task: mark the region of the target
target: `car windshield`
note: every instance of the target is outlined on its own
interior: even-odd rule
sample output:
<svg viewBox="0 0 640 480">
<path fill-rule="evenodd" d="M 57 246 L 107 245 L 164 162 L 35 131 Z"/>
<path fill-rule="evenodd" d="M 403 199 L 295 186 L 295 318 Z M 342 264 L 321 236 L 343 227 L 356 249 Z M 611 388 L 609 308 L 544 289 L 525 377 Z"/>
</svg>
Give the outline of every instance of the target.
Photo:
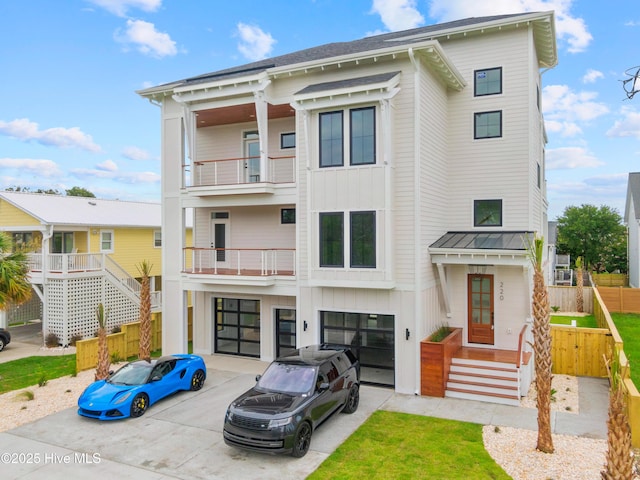
<svg viewBox="0 0 640 480">
<path fill-rule="evenodd" d="M 107 379 L 108 382 L 113 384 L 130 385 L 137 385 L 146 383 L 149 373 L 151 372 L 152 364 L 144 362 L 136 362 L 134 363 L 130 363 L 124 366 Z"/>
<path fill-rule="evenodd" d="M 298 394 L 308 393 L 313 387 L 315 381 L 317 368 L 313 366 L 272 363 L 267 369 L 258 382 L 258 387 L 266 390 L 285 393 Z"/>
</svg>

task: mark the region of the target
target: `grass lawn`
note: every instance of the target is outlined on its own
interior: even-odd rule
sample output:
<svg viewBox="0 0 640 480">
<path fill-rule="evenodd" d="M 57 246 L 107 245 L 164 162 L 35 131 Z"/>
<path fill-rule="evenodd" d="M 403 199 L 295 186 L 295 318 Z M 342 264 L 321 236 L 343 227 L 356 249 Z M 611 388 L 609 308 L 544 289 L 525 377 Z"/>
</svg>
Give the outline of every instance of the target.
<svg viewBox="0 0 640 480">
<path fill-rule="evenodd" d="M 307 480 L 376 478 L 395 479 L 419 479 L 511 479 L 483 448 L 482 425 L 387 411 L 375 411 L 372 416 L 326 459 L 315 472 L 308 476 Z"/>
<path fill-rule="evenodd" d="M 550 318 L 550 324 L 571 325 L 571 320 L 576 320 L 577 327 L 588 328 L 598 328 L 597 322 L 593 314 L 585 316 L 572 316 L 558 315 L 552 314 Z"/>
<path fill-rule="evenodd" d="M 72 375 L 76 375 L 76 354 L 68 355 L 42 356 L 33 356 L 2 363 L 0 363 L 0 393 L 2 393 L 27 387 L 38 384 L 43 381 L 47 381 L 64 376 Z"/>
<path fill-rule="evenodd" d="M 640 314 L 635 314 L 611 313 L 612 319 L 624 343 L 624 351 L 629 361 L 631 369 L 631 378 L 636 387 L 640 389 Z"/>
</svg>

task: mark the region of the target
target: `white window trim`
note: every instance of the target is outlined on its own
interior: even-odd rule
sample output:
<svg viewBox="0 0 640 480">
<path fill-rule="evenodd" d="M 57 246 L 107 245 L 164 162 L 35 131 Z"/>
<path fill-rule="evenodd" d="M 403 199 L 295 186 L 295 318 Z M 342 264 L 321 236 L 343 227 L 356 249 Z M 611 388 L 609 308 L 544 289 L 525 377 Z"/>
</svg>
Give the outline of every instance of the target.
<svg viewBox="0 0 640 480">
<path fill-rule="evenodd" d="M 162 248 L 162 239 L 161 230 L 154 230 L 153 233 L 153 247 L 156 248 Z M 160 246 L 156 245 L 156 235 L 159 234 L 160 236 Z"/>
<path fill-rule="evenodd" d="M 100 245 L 99 243 L 101 253 L 113 253 L 115 250 L 115 239 L 114 230 L 108 229 L 101 229 L 100 232 L 99 239 Z M 110 233 L 111 235 L 111 248 L 109 249 L 104 249 L 102 248 L 103 242 L 103 234 L 106 233 Z"/>
</svg>

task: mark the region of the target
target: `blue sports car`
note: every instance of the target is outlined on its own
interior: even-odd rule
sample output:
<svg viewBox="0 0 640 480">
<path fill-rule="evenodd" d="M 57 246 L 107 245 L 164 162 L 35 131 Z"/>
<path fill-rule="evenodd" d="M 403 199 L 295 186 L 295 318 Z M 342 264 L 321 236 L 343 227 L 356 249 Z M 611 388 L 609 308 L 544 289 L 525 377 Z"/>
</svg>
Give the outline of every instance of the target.
<svg viewBox="0 0 640 480">
<path fill-rule="evenodd" d="M 176 354 L 158 358 L 149 362 L 140 360 L 128 363 L 104 380 L 97 381 L 88 386 L 78 399 L 78 415 L 104 420 L 112 420 L 130 417 L 139 417 L 144 414 L 147 408 L 159 400 L 180 390 L 189 390 L 196 391 L 202 389 L 206 376 L 206 367 L 202 358 L 196 355 Z"/>
</svg>

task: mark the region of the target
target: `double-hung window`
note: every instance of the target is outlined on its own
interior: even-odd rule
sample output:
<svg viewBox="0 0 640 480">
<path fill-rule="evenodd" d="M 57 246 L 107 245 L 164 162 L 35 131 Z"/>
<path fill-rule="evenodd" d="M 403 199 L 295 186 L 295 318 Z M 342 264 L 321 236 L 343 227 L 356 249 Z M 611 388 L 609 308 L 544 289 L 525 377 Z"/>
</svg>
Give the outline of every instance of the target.
<svg viewBox="0 0 640 480">
<path fill-rule="evenodd" d="M 344 267 L 344 214 L 341 212 L 332 212 L 330 213 L 320 213 L 320 267 Z"/>
<path fill-rule="evenodd" d="M 352 268 L 376 268 L 376 223 L 375 212 L 369 211 L 367 212 L 351 212 L 350 219 L 350 248 L 351 260 L 350 264 Z"/>
<path fill-rule="evenodd" d="M 350 164 L 354 165 L 375 164 L 376 159 L 375 140 L 375 107 L 367 107 L 350 110 Z"/>
<path fill-rule="evenodd" d="M 343 268 L 346 248 L 350 249 L 347 254 L 350 260 L 349 264 L 351 268 L 376 268 L 376 215 L 374 211 L 359 211 L 357 212 L 350 212 L 349 217 L 348 237 L 345 239 L 347 232 L 344 225 L 345 217 L 344 212 L 334 212 L 320 213 L 320 243 L 320 267 Z"/>
<path fill-rule="evenodd" d="M 319 114 L 320 167 L 339 167 L 344 166 L 345 148 L 348 148 L 349 166 L 376 164 L 376 136 L 375 107 L 351 108 L 348 112 L 348 124 L 345 125 L 345 112 L 341 110 L 329 112 L 324 112 Z M 344 142 L 348 138 L 348 147 Z"/>
<path fill-rule="evenodd" d="M 329 167 L 342 166 L 344 162 L 343 112 L 341 111 L 320 113 L 319 117 L 320 129 L 320 167 Z"/>
</svg>

